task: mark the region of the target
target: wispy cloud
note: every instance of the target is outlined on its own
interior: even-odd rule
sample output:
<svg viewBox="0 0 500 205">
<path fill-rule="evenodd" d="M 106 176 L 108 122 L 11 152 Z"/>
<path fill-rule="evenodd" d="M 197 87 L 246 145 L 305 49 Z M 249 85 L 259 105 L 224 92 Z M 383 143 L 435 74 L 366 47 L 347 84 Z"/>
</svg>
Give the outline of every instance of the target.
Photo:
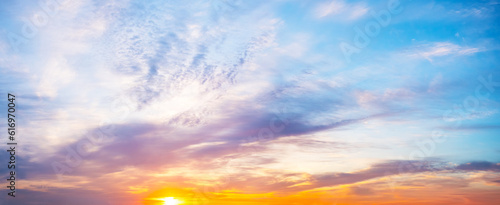
<svg viewBox="0 0 500 205">
<path fill-rule="evenodd" d="M 452 43 L 446 42 L 438 42 L 436 43 L 426 44 L 414 47 L 406 52 L 409 56 L 418 58 L 422 58 L 432 62 L 434 61 L 434 58 L 449 56 L 456 56 L 454 57 L 460 56 L 471 55 L 478 52 L 482 52 L 480 48 L 461 46 Z"/>
<path fill-rule="evenodd" d="M 355 20 L 360 18 L 367 14 L 369 8 L 362 3 L 348 3 L 342 0 L 334 0 L 320 3 L 315 7 L 314 14 L 319 18 L 334 17 L 342 19 Z"/>
</svg>

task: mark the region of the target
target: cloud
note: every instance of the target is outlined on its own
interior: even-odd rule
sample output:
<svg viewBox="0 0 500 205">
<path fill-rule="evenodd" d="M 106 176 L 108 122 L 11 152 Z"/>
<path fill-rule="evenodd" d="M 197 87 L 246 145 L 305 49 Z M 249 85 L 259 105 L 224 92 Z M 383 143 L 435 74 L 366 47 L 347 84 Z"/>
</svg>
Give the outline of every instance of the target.
<svg viewBox="0 0 500 205">
<path fill-rule="evenodd" d="M 453 57 L 471 55 L 478 52 L 481 52 L 481 49 L 472 47 L 463 47 L 452 43 L 446 42 L 436 42 L 438 43 L 427 44 L 421 45 L 407 51 L 405 52 L 411 57 L 418 58 L 422 58 L 427 60 L 433 62 L 435 58 L 449 56 L 455 56 Z"/>
<path fill-rule="evenodd" d="M 500 163 L 494 163 L 486 161 L 475 161 L 473 162 L 472 162 L 461 164 L 456 167 L 456 169 L 460 170 L 469 171 L 478 171 L 476 170 L 485 171 L 491 171 L 500 172 Z"/>
<path fill-rule="evenodd" d="M 295 187 L 291 187 L 296 191 L 301 190 L 305 190 L 342 185 L 353 184 L 374 179 L 381 177 L 393 177 L 406 174 L 415 174 L 429 172 L 442 172 L 446 173 L 448 172 L 465 171 L 470 172 L 485 171 L 500 172 L 498 163 L 486 162 L 487 161 L 465 163 L 454 166 L 440 161 L 428 161 L 406 160 L 396 160 L 392 161 L 388 161 L 375 164 L 370 167 L 370 168 L 358 171 L 346 173 L 330 173 L 319 175 L 313 175 L 309 180 L 312 184 Z"/>
<path fill-rule="evenodd" d="M 364 4 L 360 3 L 347 3 L 342 0 L 334 0 L 332 1 L 319 3 L 315 8 L 314 12 L 317 18 L 321 18 L 332 17 L 344 19 L 351 21 L 361 18 L 366 15 L 369 10 Z"/>
<path fill-rule="evenodd" d="M 156 124 L 175 124 L 180 127 L 203 125 L 213 113 L 212 107 L 219 106 L 222 97 L 230 85 L 234 85 L 239 70 L 246 64 L 252 61 L 255 53 L 273 44 L 276 30 L 280 23 L 279 19 L 267 14 L 266 9 L 258 9 L 260 4 L 238 2 L 216 1 L 186 5 L 159 1 L 139 2 L 118 2 L 98 3 L 85 0 L 66 4 L 60 11 L 29 45 L 36 50 L 42 51 L 31 55 L 20 53 L 1 60 L 2 66 L 9 67 L 9 76 L 13 77 L 19 75 L 23 83 L 19 92 L 26 96 L 37 96 L 24 103 L 24 113 L 30 113 L 29 117 L 25 118 L 30 127 L 24 134 L 39 137 L 27 139 L 27 154 L 37 161 L 54 154 L 53 150 L 72 144 L 81 139 L 82 133 L 92 131 L 98 125 L 105 121 L 114 124 L 127 124 L 131 118 L 141 122 Z M 23 69 L 23 74 L 13 74 L 10 70 L 11 64 Z M 46 129 L 48 123 L 58 127 L 52 131 Z M 140 12 L 144 8 L 148 8 L 148 12 Z M 24 67 L 31 68 L 24 72 Z M 38 62 L 32 66 L 30 62 Z"/>
<path fill-rule="evenodd" d="M 357 195 L 371 195 L 375 193 L 373 190 L 367 187 L 364 187 L 354 186 L 350 188 L 350 189 L 352 193 L 352 194 Z"/>
<path fill-rule="evenodd" d="M 131 198 L 125 199 L 119 199 L 114 196 L 110 195 L 104 195 L 97 191 L 86 190 L 76 189 L 52 189 L 49 191 L 35 191 L 23 189 L 16 189 L 16 195 L 15 199 L 8 198 L 7 194 L 1 196 L 0 199 L 1 200 L 0 205 L 6 205 L 8 204 L 3 202 L 8 202 L 9 205 L 28 205 L 40 203 L 47 204 L 64 204 L 85 205 L 90 204 L 101 205 L 105 205 L 109 204 L 109 200 L 113 199 L 113 197 L 115 201 L 127 202 Z M 36 199 L 36 201 L 32 199 Z"/>
<path fill-rule="evenodd" d="M 200 178 L 193 178 L 189 177 L 190 172 L 178 172 L 171 176 L 166 169 L 164 175 L 156 177 L 150 174 L 149 169 L 144 169 L 139 173 L 134 169 L 121 169 L 120 171 L 110 172 L 103 177 L 99 174 L 86 176 L 89 183 L 83 183 L 72 189 L 62 189 L 54 187 L 43 187 L 44 192 L 47 197 L 54 193 L 67 192 L 68 198 L 91 185 L 96 190 L 105 189 L 111 185 L 103 182 L 112 181 L 117 177 L 124 180 L 120 184 L 135 183 L 136 188 L 145 185 L 154 190 L 156 180 L 166 180 L 166 183 L 188 186 L 192 187 L 195 179 L 198 183 L 209 182 L 213 185 L 208 185 L 214 191 L 206 194 L 224 195 L 223 190 L 230 188 L 234 190 L 245 190 L 239 194 L 260 194 L 273 193 L 283 196 L 288 196 L 298 193 L 323 190 L 334 191 L 347 186 L 350 194 L 362 197 L 376 196 L 384 190 L 388 191 L 392 185 L 397 191 L 400 186 L 407 187 L 433 186 L 438 185 L 442 187 L 468 187 L 470 183 L 479 182 L 475 178 L 485 180 L 489 183 L 498 180 L 496 173 L 500 172 L 500 163 L 495 163 L 484 161 L 478 161 L 454 165 L 440 161 L 413 161 L 401 160 L 380 162 L 366 169 L 350 172 L 341 172 L 318 174 L 311 174 L 289 171 L 266 169 L 255 169 L 256 165 L 263 163 L 269 163 L 269 159 L 257 159 L 257 164 L 248 164 L 244 172 L 225 172 L 227 179 L 226 183 L 220 185 L 221 178 L 216 177 L 211 180 Z M 477 173 L 490 173 L 490 175 L 483 175 L 473 178 L 462 179 L 455 174 L 464 172 L 473 177 Z M 102 190 L 94 198 L 106 198 L 111 201 L 111 192 Z M 26 176 L 26 183 L 41 176 Z M 98 180 L 102 185 L 101 187 L 94 187 L 94 180 Z M 103 166 L 91 166 L 86 172 L 91 171 Z M 133 187 L 129 189 L 124 186 L 124 190 L 133 191 L 137 189 Z M 425 174 L 427 178 L 407 176 L 417 176 Z M 123 175 L 129 176 L 131 178 L 122 179 Z M 215 189 L 215 183 L 222 187 Z M 438 175 L 443 177 L 436 178 L 431 175 Z M 212 173 L 205 170 L 202 174 Z M 36 173 L 35 169 L 27 171 Z M 65 200 L 65 198 L 57 198 L 57 200 Z M 28 191 L 36 194 L 38 191 Z M 189 167 L 192 169 L 197 167 Z M 36 187 L 28 188 L 35 189 Z"/>
<path fill-rule="evenodd" d="M 479 2 L 475 4 L 467 6 L 467 7 L 462 5 L 458 8 L 450 10 L 448 13 L 451 15 L 456 15 L 462 18 L 471 18 L 471 17 L 475 18 L 484 19 L 489 16 L 495 15 L 496 5 L 498 5 L 498 2 L 494 1 L 489 1 L 485 2 Z"/>
<path fill-rule="evenodd" d="M 343 10 L 346 6 L 344 2 L 342 1 L 332 1 L 328 3 L 326 3 L 326 2 L 317 7 L 317 16 L 321 18 L 326 16 L 334 14 L 338 14 L 342 12 L 342 8 Z"/>
</svg>

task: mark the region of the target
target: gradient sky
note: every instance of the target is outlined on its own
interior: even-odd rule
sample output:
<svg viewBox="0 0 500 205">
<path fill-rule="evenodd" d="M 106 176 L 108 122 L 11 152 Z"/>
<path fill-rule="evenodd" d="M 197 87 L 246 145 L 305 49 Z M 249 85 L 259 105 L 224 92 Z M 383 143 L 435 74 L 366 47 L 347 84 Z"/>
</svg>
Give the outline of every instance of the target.
<svg viewBox="0 0 500 205">
<path fill-rule="evenodd" d="M 186 204 L 248 205 L 419 204 L 500 204 L 500 198 L 500 18 L 499 0 L 477 1 L 388 0 L 378 1 L 319 0 L 315 1 L 282 0 L 118 1 L 79 0 L 37 1 L 0 1 L 0 92 L 3 97 L 9 92 L 17 95 L 18 160 L 17 198 L 11 200 L 4 188 L 0 198 L 0 204 L 37 204 L 108 205 L 163 204 L 165 197 L 173 197 Z M 8 151 L 0 153 L 0 176 L 6 180 Z M 7 136 L 3 133 L 0 148 L 6 149 Z M 2 106 L 0 116 L 7 116 L 6 106 Z M 6 124 L 0 123 L 0 130 L 7 130 Z M 0 101 L 7 104 L 5 96 Z"/>
</svg>

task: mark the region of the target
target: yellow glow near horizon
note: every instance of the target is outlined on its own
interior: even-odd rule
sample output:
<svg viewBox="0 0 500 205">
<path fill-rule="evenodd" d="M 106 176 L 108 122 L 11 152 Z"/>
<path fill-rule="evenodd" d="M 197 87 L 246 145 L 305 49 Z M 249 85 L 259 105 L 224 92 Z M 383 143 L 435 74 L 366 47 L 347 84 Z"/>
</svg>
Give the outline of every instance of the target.
<svg viewBox="0 0 500 205">
<path fill-rule="evenodd" d="M 167 197 L 160 199 L 164 201 L 163 205 L 178 205 L 182 203 L 181 201 L 176 199 L 173 197 Z"/>
</svg>

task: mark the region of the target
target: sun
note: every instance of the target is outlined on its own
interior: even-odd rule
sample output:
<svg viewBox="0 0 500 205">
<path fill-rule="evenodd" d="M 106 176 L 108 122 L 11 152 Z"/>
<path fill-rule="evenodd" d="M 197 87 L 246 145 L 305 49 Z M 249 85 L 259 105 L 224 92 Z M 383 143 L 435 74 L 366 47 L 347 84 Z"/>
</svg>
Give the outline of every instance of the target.
<svg viewBox="0 0 500 205">
<path fill-rule="evenodd" d="M 160 199 L 164 201 L 163 205 L 178 205 L 182 203 L 181 201 L 176 199 L 173 197 L 167 197 Z"/>
</svg>

